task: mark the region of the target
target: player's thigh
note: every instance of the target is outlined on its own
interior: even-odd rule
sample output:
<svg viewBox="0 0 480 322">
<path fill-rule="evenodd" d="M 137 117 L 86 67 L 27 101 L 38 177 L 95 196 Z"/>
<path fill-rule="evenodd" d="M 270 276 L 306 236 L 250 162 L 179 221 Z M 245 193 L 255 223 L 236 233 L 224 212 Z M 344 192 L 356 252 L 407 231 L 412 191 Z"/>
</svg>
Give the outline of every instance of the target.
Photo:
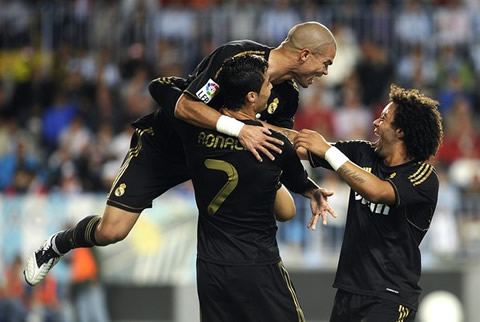
<svg viewBox="0 0 480 322">
<path fill-rule="evenodd" d="M 200 321 L 207 321 L 215 322 L 226 321 L 238 321 L 231 318 L 231 314 L 237 306 L 227 294 L 228 292 L 228 285 L 225 284 L 225 267 L 221 265 L 211 263 L 203 261 L 197 259 L 197 287 L 200 309 Z"/>
<path fill-rule="evenodd" d="M 132 137 L 131 144 L 123 163 L 113 183 L 107 198 L 107 204 L 114 207 L 130 212 L 137 213 L 141 213 L 143 209 L 151 207 L 153 200 L 171 188 L 189 179 L 188 171 L 183 150 L 179 149 L 177 145 L 181 145 L 180 138 L 173 135 L 167 137 L 152 128 L 137 129 Z"/>
</svg>

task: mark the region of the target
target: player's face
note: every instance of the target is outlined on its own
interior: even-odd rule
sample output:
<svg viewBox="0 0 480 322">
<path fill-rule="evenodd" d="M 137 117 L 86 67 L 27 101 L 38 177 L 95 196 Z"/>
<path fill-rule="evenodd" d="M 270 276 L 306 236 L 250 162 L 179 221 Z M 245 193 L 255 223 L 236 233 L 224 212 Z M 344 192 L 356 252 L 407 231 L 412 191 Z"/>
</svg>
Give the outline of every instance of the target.
<svg viewBox="0 0 480 322">
<path fill-rule="evenodd" d="M 396 130 L 392 123 L 393 123 L 396 106 L 391 102 L 384 108 L 379 118 L 373 121 L 374 129 L 374 134 L 378 136 L 378 140 L 374 142 L 375 147 L 375 151 L 382 157 L 386 157 L 392 152 L 393 148 L 393 143 L 399 139 L 396 134 Z"/>
<path fill-rule="evenodd" d="M 332 64 L 336 54 L 336 49 L 333 44 L 328 46 L 326 50 L 321 53 L 315 54 L 311 53 L 306 57 L 304 62 L 300 66 L 294 78 L 298 84 L 304 88 L 306 88 L 309 86 L 318 78 L 328 74 L 328 67 Z"/>
<path fill-rule="evenodd" d="M 264 110 L 267 106 L 267 102 L 269 97 L 270 97 L 272 87 L 272 83 L 270 81 L 270 77 L 269 75 L 266 71 L 264 74 L 264 81 L 260 90 L 260 92 L 258 96 L 256 107 L 256 112 L 260 112 Z"/>
</svg>

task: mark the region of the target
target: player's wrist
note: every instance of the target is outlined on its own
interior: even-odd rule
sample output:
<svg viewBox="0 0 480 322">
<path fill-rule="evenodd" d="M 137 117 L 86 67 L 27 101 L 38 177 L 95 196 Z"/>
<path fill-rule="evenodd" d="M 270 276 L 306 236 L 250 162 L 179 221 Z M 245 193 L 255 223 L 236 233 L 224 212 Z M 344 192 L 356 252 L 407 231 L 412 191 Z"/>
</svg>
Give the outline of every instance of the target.
<svg viewBox="0 0 480 322">
<path fill-rule="evenodd" d="M 349 161 L 348 157 L 343 154 L 340 150 L 333 146 L 332 145 L 325 153 L 325 159 L 336 172 L 342 165 L 348 161 Z"/>
<path fill-rule="evenodd" d="M 216 130 L 224 134 L 230 135 L 231 136 L 238 137 L 241 130 L 245 124 L 244 123 L 233 118 L 225 115 L 221 115 L 216 124 Z"/>
</svg>

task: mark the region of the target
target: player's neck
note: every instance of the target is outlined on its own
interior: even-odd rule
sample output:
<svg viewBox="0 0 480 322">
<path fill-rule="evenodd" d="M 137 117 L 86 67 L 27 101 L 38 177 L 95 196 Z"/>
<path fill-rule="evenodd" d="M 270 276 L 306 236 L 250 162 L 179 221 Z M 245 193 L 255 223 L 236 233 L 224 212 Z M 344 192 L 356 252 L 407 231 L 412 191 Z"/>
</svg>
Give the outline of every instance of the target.
<svg viewBox="0 0 480 322">
<path fill-rule="evenodd" d="M 413 160 L 413 158 L 409 157 L 407 154 L 405 146 L 402 144 L 403 145 L 399 145 L 393 146 L 389 154 L 384 158 L 384 164 L 390 167 L 401 165 Z"/>
<path fill-rule="evenodd" d="M 270 76 L 270 80 L 272 84 L 276 84 L 282 82 L 286 80 L 292 79 L 292 76 L 289 71 L 290 69 L 290 61 L 289 56 L 285 49 L 280 47 L 281 48 L 276 48 L 271 51 L 269 56 L 268 63 L 269 63 L 268 72 Z"/>
<path fill-rule="evenodd" d="M 256 115 L 254 111 L 245 108 L 239 109 L 241 110 L 233 111 L 222 107 L 221 112 L 223 114 L 232 117 L 236 119 L 241 120 L 249 119 L 254 120 L 256 119 Z"/>
</svg>

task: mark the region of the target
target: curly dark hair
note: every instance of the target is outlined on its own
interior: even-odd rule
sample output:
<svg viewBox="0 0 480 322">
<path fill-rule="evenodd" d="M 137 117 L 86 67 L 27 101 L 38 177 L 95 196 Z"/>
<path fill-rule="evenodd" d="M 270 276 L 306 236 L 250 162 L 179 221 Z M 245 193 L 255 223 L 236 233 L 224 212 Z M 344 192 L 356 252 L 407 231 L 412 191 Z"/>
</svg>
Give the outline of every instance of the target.
<svg viewBox="0 0 480 322">
<path fill-rule="evenodd" d="M 402 129 L 404 135 L 403 140 L 405 144 L 408 156 L 420 161 L 425 161 L 436 154 L 443 136 L 442 119 L 441 115 L 438 110 L 439 102 L 426 96 L 415 89 L 408 90 L 391 84 L 389 98 L 396 106 L 396 110 L 393 121 L 393 126 Z"/>
<path fill-rule="evenodd" d="M 268 66 L 268 62 L 263 58 L 257 55 L 249 54 L 243 54 L 226 59 L 223 63 L 217 77 L 217 82 L 221 89 L 221 92 L 224 98 L 224 104 L 227 109 L 234 110 L 239 110 L 245 103 L 246 94 L 251 91 L 259 93 L 264 81 L 264 74 Z"/>
</svg>

